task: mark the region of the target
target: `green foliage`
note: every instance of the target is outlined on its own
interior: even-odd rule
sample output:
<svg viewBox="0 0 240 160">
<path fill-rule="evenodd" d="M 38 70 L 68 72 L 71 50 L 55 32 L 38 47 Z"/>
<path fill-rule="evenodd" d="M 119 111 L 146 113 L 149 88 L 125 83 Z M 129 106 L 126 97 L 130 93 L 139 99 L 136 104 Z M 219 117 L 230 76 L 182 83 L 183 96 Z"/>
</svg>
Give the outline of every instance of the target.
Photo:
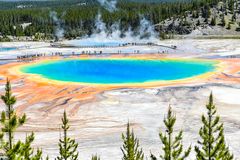
<svg viewBox="0 0 240 160">
<path fill-rule="evenodd" d="M 215 26 L 216 24 L 216 17 L 212 17 L 210 24 L 210 25 Z"/>
<path fill-rule="evenodd" d="M 2 128 L 1 138 L 2 142 L 2 146 L 4 149 L 9 159 L 13 159 L 13 151 L 17 153 L 21 152 L 20 151 L 21 144 L 20 142 L 15 144 L 13 144 L 14 135 L 14 131 L 25 122 L 26 118 L 25 114 L 21 117 L 17 117 L 16 113 L 14 110 L 13 106 L 16 102 L 16 98 L 13 96 L 12 95 L 10 82 L 8 79 L 5 88 L 5 95 L 2 95 L 1 98 L 4 103 L 6 107 L 6 110 L 1 112 L 1 123 L 3 127 Z M 8 139 L 6 142 L 4 139 L 4 134 L 6 134 Z"/>
<path fill-rule="evenodd" d="M 202 9 L 202 17 L 206 20 L 204 20 L 207 24 L 208 22 L 208 18 L 210 18 L 211 14 L 210 7 L 208 3 L 205 5 L 204 6 Z"/>
<path fill-rule="evenodd" d="M 42 151 L 38 149 L 36 155 L 33 154 L 34 152 L 32 148 L 31 149 L 31 144 L 34 140 L 34 133 L 31 133 L 31 135 L 26 137 L 25 142 L 22 146 L 22 151 L 21 151 L 24 158 L 24 160 L 40 160 L 42 157 Z"/>
<path fill-rule="evenodd" d="M 236 14 L 235 12 L 232 16 L 231 20 L 232 22 L 236 22 Z"/>
<path fill-rule="evenodd" d="M 167 34 L 164 32 L 160 32 L 160 38 L 163 40 L 167 39 Z"/>
<path fill-rule="evenodd" d="M 199 12 L 197 11 L 193 11 L 192 14 L 192 18 L 199 18 Z"/>
<path fill-rule="evenodd" d="M 224 135 L 224 129 L 223 125 L 220 121 L 220 117 L 216 115 L 217 110 L 216 109 L 215 105 L 213 103 L 213 96 L 214 95 L 210 94 L 208 103 L 206 106 L 207 111 L 208 111 L 206 116 L 202 114 L 202 121 L 203 125 L 200 129 L 199 134 L 202 140 L 198 141 L 198 146 L 195 146 L 196 158 L 198 160 L 232 160 L 233 156 L 226 145 Z"/>
<path fill-rule="evenodd" d="M 105 9 L 93 0 L 84 1 L 72 0 L 71 1 L 63 0 L 63 2 L 54 1 L 38 2 L 31 3 L 32 7 L 21 8 L 21 9 L 15 8 L 20 5 L 16 2 L 16 6 L 10 9 L 7 7 L 3 10 L 0 10 L 0 33 L 4 36 L 10 35 L 15 36 L 33 36 L 37 33 L 45 36 L 40 38 L 38 36 L 34 39 L 52 39 L 56 25 L 49 13 L 54 10 L 60 20 L 60 25 L 65 31 L 64 36 L 69 39 L 92 34 L 95 30 L 95 20 L 98 13 L 101 13 L 103 21 L 106 23 L 107 30 L 111 33 L 111 25 L 115 23 L 120 23 L 120 28 L 121 32 L 126 32 L 130 27 L 134 32 L 139 29 L 140 21 L 142 17 L 146 17 L 152 24 L 156 24 L 171 17 L 175 17 L 180 18 L 184 16 L 186 11 L 194 11 L 193 17 L 198 17 L 200 10 L 203 12 L 203 16 L 206 20 L 211 16 L 210 7 L 221 0 L 204 0 L 182 1 L 176 1 L 152 3 L 133 1 L 119 0 L 117 5 L 118 11 L 110 12 Z M 21 25 L 25 23 L 32 23 L 24 28 Z M 8 2 L 0 2 L 1 7 L 1 4 L 8 6 Z M 25 2 L 21 2 L 23 5 L 28 6 Z M 87 3 L 83 5 L 79 5 L 83 2 Z"/>
<path fill-rule="evenodd" d="M 10 42 L 11 41 L 8 37 L 4 36 L 5 37 L 0 37 L 0 42 Z"/>
<path fill-rule="evenodd" d="M 240 27 L 239 26 L 235 28 L 237 29 L 234 31 L 240 32 Z"/>
<path fill-rule="evenodd" d="M 18 0 L 14 1 L 0 1 L 0 10 L 14 9 L 19 8 L 19 9 L 28 8 L 51 8 L 60 7 L 71 6 L 78 5 L 82 3 L 86 3 L 90 5 L 92 5 L 96 3 L 96 1 L 94 0 L 53 0 L 43 0 L 45 1 L 37 0 L 28 1 L 22 0 Z"/>
<path fill-rule="evenodd" d="M 198 20 L 196 24 L 198 26 L 200 26 L 201 23 L 199 19 Z"/>
<path fill-rule="evenodd" d="M 99 158 L 97 155 L 93 155 L 91 160 L 100 160 L 100 156 Z"/>
<path fill-rule="evenodd" d="M 33 150 L 31 147 L 31 143 L 33 142 L 34 138 L 34 134 L 30 134 L 32 135 L 26 137 L 26 139 L 25 143 L 20 141 L 16 143 L 14 143 L 14 133 L 18 127 L 22 126 L 25 122 L 26 120 L 26 115 L 24 114 L 23 116 L 19 117 L 16 113 L 13 107 L 13 106 L 16 102 L 16 98 L 12 94 L 10 82 L 8 79 L 5 88 L 5 94 L 1 96 L 1 98 L 4 103 L 6 107 L 5 111 L 2 111 L 1 116 L 1 120 L 0 122 L 2 126 L 1 131 L 2 131 L 0 135 L 1 143 L 1 149 L 3 149 L 5 153 L 9 160 L 23 159 L 28 160 L 37 160 L 41 159 L 42 151 L 38 150 L 36 155 L 33 154 Z M 6 136 L 7 138 L 4 137 Z"/>
<path fill-rule="evenodd" d="M 123 146 L 121 148 L 122 154 L 123 152 L 123 156 L 122 160 L 143 160 L 144 158 L 144 154 L 142 150 L 139 145 L 139 141 L 135 136 L 133 131 L 134 130 L 130 131 L 130 125 L 128 122 L 127 126 L 127 130 L 125 134 L 122 134 Z"/>
<path fill-rule="evenodd" d="M 229 22 L 226 29 L 230 30 L 231 28 L 231 23 Z"/>
<path fill-rule="evenodd" d="M 225 16 L 223 15 L 222 14 L 220 24 L 218 24 L 224 27 L 226 24 Z"/>
<path fill-rule="evenodd" d="M 228 5 L 228 8 L 231 12 L 232 14 L 234 11 L 234 4 L 235 0 L 229 0 L 227 1 Z M 238 3 L 238 2 L 237 1 L 237 3 Z"/>
<path fill-rule="evenodd" d="M 163 145 L 162 149 L 163 151 L 163 155 L 160 155 L 160 158 L 164 160 L 182 160 L 186 159 L 189 155 L 191 150 L 191 147 L 187 147 L 189 148 L 185 151 L 183 151 L 183 143 L 182 145 L 183 132 L 181 131 L 174 137 L 173 138 L 174 127 L 176 120 L 176 118 L 172 111 L 171 107 L 169 107 L 168 113 L 166 119 L 165 117 L 164 122 L 166 129 L 166 131 L 164 132 L 160 132 L 159 135 L 161 141 Z M 151 159 L 153 160 L 157 160 L 157 159 L 152 153 L 151 155 Z"/>
<path fill-rule="evenodd" d="M 69 123 L 69 121 L 66 114 L 66 112 L 65 110 L 63 115 L 62 122 L 62 127 L 64 135 L 62 139 L 60 137 L 59 142 L 59 153 L 60 155 L 56 158 L 59 160 L 76 160 L 78 159 L 78 155 L 79 153 L 77 151 L 78 144 L 75 141 L 75 140 L 68 137 L 67 133 L 69 129 L 68 121 Z"/>
</svg>

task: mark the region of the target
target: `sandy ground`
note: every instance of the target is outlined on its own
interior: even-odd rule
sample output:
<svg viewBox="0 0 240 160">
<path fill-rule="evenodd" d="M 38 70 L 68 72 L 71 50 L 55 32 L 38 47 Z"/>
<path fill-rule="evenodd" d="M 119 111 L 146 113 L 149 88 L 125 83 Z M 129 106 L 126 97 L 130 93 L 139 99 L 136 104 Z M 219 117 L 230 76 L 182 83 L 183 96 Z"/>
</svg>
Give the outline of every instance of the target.
<svg viewBox="0 0 240 160">
<path fill-rule="evenodd" d="M 51 84 L 42 84 L 33 82 L 28 80 L 24 77 L 13 77 L 13 90 L 18 99 L 16 107 L 19 114 L 26 113 L 28 117 L 28 123 L 18 130 L 16 138 L 24 138 L 26 133 L 34 130 L 36 138 L 33 146 L 42 148 L 45 155 L 49 155 L 52 160 L 58 155 L 57 145 L 59 136 L 61 135 L 59 131 L 62 114 L 65 108 L 70 118 L 71 128 L 70 135 L 75 138 L 79 144 L 80 159 L 90 159 L 92 154 L 98 153 L 102 159 L 109 160 L 121 159 L 122 154 L 120 148 L 122 144 L 121 137 L 121 133 L 125 131 L 126 124 L 129 119 L 145 153 L 149 157 L 150 151 L 156 155 L 160 153 L 161 144 L 158 135 L 159 130 L 163 130 L 163 119 L 169 105 L 171 105 L 177 116 L 176 132 L 183 128 L 184 134 L 184 144 L 194 146 L 199 137 L 198 133 L 201 115 L 206 111 L 204 107 L 211 91 L 212 91 L 215 97 L 215 102 L 218 108 L 218 114 L 221 116 L 225 126 L 226 138 L 230 148 L 237 158 L 240 157 L 240 91 L 240 72 L 239 68 L 240 64 L 240 40 L 171 40 L 160 42 L 165 45 L 175 45 L 179 48 L 174 50 L 163 48 L 147 47 L 143 48 L 144 53 L 150 53 L 162 50 L 168 52 L 167 57 L 199 58 L 216 59 L 227 61 L 229 72 L 223 72 L 206 80 L 170 86 L 144 88 L 140 87 L 136 88 L 121 88 L 103 89 L 98 93 L 95 87 L 89 86 L 74 86 L 72 85 L 58 86 Z M 42 53 L 61 52 L 70 54 L 73 52 L 80 52 L 85 49 L 73 49 L 67 48 L 63 49 L 55 48 L 51 48 L 48 43 L 5 43 L 0 45 L 5 46 L 29 46 L 15 51 L 5 52 L 0 52 L 0 59 L 6 58 L 13 58 L 17 55 L 23 55 L 27 53 Z M 4 93 L 4 82 L 0 75 L 0 93 Z M 5 72 L 6 68 L 0 67 L 0 73 Z M 189 159 L 194 159 L 194 150 Z M 106 52 L 110 51 L 114 53 L 113 49 L 106 49 Z M 138 49 L 133 47 L 130 50 Z"/>
</svg>

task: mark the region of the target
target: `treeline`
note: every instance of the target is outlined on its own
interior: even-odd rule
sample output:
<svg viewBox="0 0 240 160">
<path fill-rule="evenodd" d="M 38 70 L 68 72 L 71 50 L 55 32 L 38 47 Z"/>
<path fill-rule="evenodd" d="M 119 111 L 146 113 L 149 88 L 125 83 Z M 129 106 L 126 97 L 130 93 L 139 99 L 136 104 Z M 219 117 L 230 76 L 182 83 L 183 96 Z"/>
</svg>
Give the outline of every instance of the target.
<svg viewBox="0 0 240 160">
<path fill-rule="evenodd" d="M 199 139 L 196 146 L 190 146 L 186 148 L 183 144 L 183 136 L 184 132 L 182 130 L 177 133 L 175 131 L 174 126 L 176 122 L 176 117 L 170 106 L 168 112 L 163 121 L 166 128 L 158 134 L 162 145 L 160 155 L 151 154 L 149 158 L 152 160 L 157 160 L 159 158 L 163 160 L 184 160 L 188 158 L 191 152 L 195 152 L 195 160 L 233 160 L 234 157 L 225 141 L 224 130 L 223 124 L 220 120 L 220 118 L 217 114 L 217 110 L 213 101 L 213 96 L 212 93 L 206 106 L 207 114 L 201 116 L 202 125 L 199 131 Z M 15 142 L 14 135 L 17 128 L 23 125 L 26 121 L 26 115 L 18 116 L 15 111 L 14 106 L 16 99 L 12 94 L 10 82 L 8 79 L 5 88 L 5 94 L 1 96 L 1 98 L 5 105 L 5 110 L 1 114 L 1 119 L 0 148 L 4 153 L 4 157 L 10 160 L 43 160 L 41 149 L 34 150 L 31 145 L 34 140 L 34 133 L 27 135 L 25 141 L 20 141 Z M 57 160 L 77 160 L 79 155 L 78 148 L 78 143 L 72 138 L 68 137 L 68 131 L 70 127 L 66 112 L 64 110 L 62 121 L 62 126 L 63 136 L 59 140 L 59 156 L 56 157 Z M 122 133 L 123 146 L 121 147 L 122 155 L 122 160 L 143 160 L 148 157 L 144 154 L 139 141 L 130 127 L 130 122 L 127 125 L 126 133 Z M 92 160 L 101 160 L 98 155 L 92 156 Z M 46 159 L 50 159 L 47 156 Z"/>
<path fill-rule="evenodd" d="M 198 10 L 207 6 L 212 6 L 217 4 L 220 0 L 202 0 L 182 1 L 154 3 L 133 2 L 124 0 L 119 0 L 117 4 L 117 11 L 111 12 L 101 6 L 97 3 L 77 3 L 80 5 L 69 5 L 63 0 L 63 5 L 59 6 L 59 5 L 47 7 L 38 7 L 32 8 L 10 9 L 0 10 L 0 34 L 3 38 L 9 35 L 14 36 L 35 36 L 37 32 L 41 39 L 49 39 L 53 38 L 57 27 L 64 29 L 64 38 L 74 38 L 85 35 L 91 35 L 95 30 L 95 20 L 98 14 L 100 13 L 105 24 L 106 23 L 107 28 L 111 33 L 110 26 L 115 23 L 119 23 L 121 32 L 125 32 L 130 28 L 134 31 L 139 29 L 140 23 L 143 16 L 154 25 L 170 17 L 180 17 L 184 16 L 186 11 L 191 11 Z M 57 18 L 60 20 L 56 23 L 50 15 L 52 11 L 57 12 Z M 24 23 L 29 23 L 28 25 L 24 25 Z"/>
<path fill-rule="evenodd" d="M 85 3 L 90 5 L 92 4 L 96 4 L 97 2 L 97 0 L 13 0 L 11 1 L 5 0 L 1 1 L 0 2 L 0 9 L 2 10 L 15 9 L 20 8 L 18 9 L 25 8 L 53 8 L 60 7 L 73 6 L 80 5 Z"/>
</svg>

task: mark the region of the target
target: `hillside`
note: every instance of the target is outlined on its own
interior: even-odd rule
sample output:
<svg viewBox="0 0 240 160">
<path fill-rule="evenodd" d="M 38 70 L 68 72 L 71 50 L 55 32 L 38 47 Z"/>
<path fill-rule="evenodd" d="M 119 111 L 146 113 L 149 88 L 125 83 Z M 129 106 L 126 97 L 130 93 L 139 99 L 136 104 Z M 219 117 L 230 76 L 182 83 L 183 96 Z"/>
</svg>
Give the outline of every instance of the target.
<svg viewBox="0 0 240 160">
<path fill-rule="evenodd" d="M 78 5 L 99 5 L 99 4 L 98 0 L 9 0 L 0 0 L 0 9 L 11 9 L 30 8 L 41 8 L 46 7 L 50 8 L 63 7 L 70 7 Z M 136 0 L 120 0 L 117 2 L 122 3 L 126 3 L 130 2 L 139 3 L 154 3 L 171 2 L 175 2 L 176 0 Z"/>
<path fill-rule="evenodd" d="M 165 33 L 169 35 L 174 34 L 183 35 L 187 35 L 187 37 L 204 36 L 210 35 L 217 36 L 226 35 L 231 36 L 235 36 L 240 35 L 240 10 L 239 1 L 228 1 L 226 2 L 220 2 L 216 5 L 210 6 L 205 6 L 196 10 L 191 11 L 187 11 L 184 16 L 180 17 L 172 17 L 163 21 L 157 25 L 158 30 Z"/>
<path fill-rule="evenodd" d="M 0 0 L 0 9 L 5 9 L 3 10 L 12 9 L 22 9 L 39 8 L 52 8 L 65 7 L 69 7 L 73 6 L 86 4 L 89 5 L 94 5 L 96 2 L 96 0 L 61 0 L 16 0 L 10 1 Z"/>
<path fill-rule="evenodd" d="M 59 31 L 62 32 L 60 37 L 70 39 L 84 36 L 99 32 L 98 26 L 99 16 L 108 35 L 118 29 L 122 36 L 131 29 L 132 34 L 137 35 L 145 30 L 154 30 L 156 35 L 163 39 L 175 37 L 179 35 L 195 36 L 210 35 L 238 35 L 240 18 L 239 11 L 239 1 L 235 0 L 224 1 L 216 0 L 200 0 L 192 1 L 160 2 L 156 0 L 147 2 L 140 1 L 120 0 L 117 4 L 106 3 L 101 4 L 98 0 L 63 0 L 60 4 L 58 0 L 54 1 L 39 1 L 35 2 L 31 1 L 0 2 L 0 33 L 0 41 L 6 41 L 20 39 L 17 37 L 26 37 L 21 40 L 49 40 L 59 36 Z"/>
</svg>

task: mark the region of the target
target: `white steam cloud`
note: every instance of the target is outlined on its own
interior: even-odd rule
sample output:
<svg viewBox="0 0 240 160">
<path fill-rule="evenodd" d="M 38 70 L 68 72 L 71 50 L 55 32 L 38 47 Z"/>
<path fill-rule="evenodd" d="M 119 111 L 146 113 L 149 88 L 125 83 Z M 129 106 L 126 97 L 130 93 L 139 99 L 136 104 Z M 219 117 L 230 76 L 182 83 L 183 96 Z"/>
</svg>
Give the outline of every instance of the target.
<svg viewBox="0 0 240 160">
<path fill-rule="evenodd" d="M 57 12 L 53 11 L 50 12 L 50 17 L 56 25 L 55 32 L 54 33 L 57 38 L 60 39 L 64 37 L 64 29 L 62 28 L 61 21 L 57 16 Z"/>
<path fill-rule="evenodd" d="M 129 42 L 144 41 L 155 41 L 157 38 L 158 40 L 157 35 L 158 35 L 155 31 L 154 27 L 151 23 L 150 21 L 143 17 L 142 18 L 140 22 L 140 26 L 137 32 L 133 32 L 130 27 L 127 32 L 122 33 L 120 29 L 120 22 L 117 22 L 113 24 L 110 28 L 111 29 L 107 29 L 106 24 L 102 21 L 101 14 L 98 14 L 98 15 L 95 21 L 95 26 L 96 30 L 95 31 L 89 38 L 104 40 L 103 39 L 109 40 L 108 39 L 112 40 Z"/>
<path fill-rule="evenodd" d="M 101 14 L 98 14 L 95 21 L 95 29 L 92 35 L 84 37 L 79 40 L 74 40 L 72 41 L 74 45 L 86 44 L 90 44 L 94 42 L 99 43 L 123 43 L 121 44 L 130 43 L 149 43 L 147 42 L 158 43 L 159 41 L 158 35 L 155 31 L 154 27 L 151 23 L 150 21 L 143 17 L 140 22 L 140 26 L 137 31 L 133 31 L 130 27 L 127 31 L 123 32 L 120 29 L 120 22 L 117 22 L 113 24 L 110 28 L 107 28 L 105 23 L 102 21 Z"/>
<path fill-rule="evenodd" d="M 140 22 L 140 28 L 139 30 L 140 38 L 147 38 L 145 37 L 150 38 L 156 38 L 157 33 L 155 31 L 154 26 L 151 24 L 152 23 L 145 18 L 142 18 Z"/>
<path fill-rule="evenodd" d="M 115 11 L 116 9 L 117 0 L 97 0 L 101 5 L 102 6 L 106 9 L 111 12 Z"/>
</svg>

